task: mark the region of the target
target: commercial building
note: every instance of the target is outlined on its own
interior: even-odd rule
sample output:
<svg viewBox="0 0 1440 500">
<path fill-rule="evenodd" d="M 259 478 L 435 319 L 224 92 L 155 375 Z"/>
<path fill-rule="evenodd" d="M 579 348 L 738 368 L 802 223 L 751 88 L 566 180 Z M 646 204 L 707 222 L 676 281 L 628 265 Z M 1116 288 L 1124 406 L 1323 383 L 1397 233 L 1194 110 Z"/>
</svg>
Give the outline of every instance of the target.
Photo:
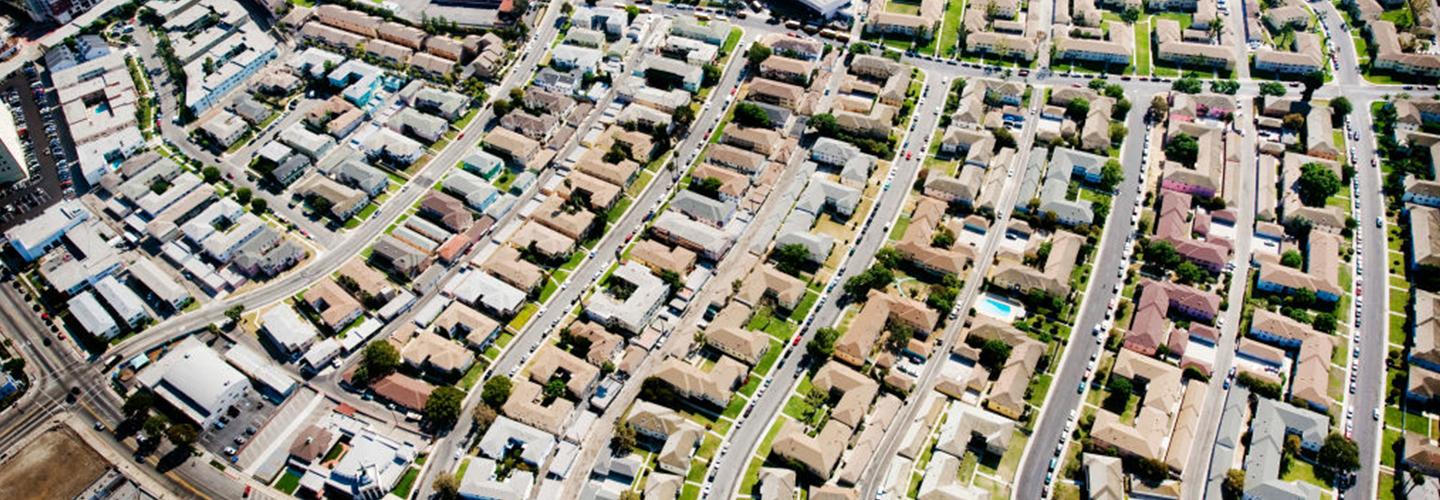
<svg viewBox="0 0 1440 500">
<path fill-rule="evenodd" d="M 250 389 L 250 382 L 245 376 L 225 362 L 215 351 L 191 335 L 183 339 L 166 355 L 141 372 L 137 378 L 139 384 L 149 389 L 203 429 L 211 426 L 232 406 L 237 405 Z"/>
</svg>

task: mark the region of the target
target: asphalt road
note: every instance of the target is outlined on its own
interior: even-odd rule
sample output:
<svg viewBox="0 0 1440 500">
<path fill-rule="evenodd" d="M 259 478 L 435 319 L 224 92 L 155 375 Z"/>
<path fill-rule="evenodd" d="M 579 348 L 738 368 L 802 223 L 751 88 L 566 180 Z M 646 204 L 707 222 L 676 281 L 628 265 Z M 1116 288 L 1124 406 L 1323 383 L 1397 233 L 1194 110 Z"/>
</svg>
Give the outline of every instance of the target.
<svg viewBox="0 0 1440 500">
<path fill-rule="evenodd" d="M 715 101 L 729 95 L 741 78 L 744 58 L 739 56 L 746 44 L 742 41 L 730 63 L 691 127 L 692 131 L 673 149 L 676 153 L 626 213 L 595 246 L 591 255 L 572 273 L 569 285 L 552 296 L 549 303 L 541 308 L 482 378 L 509 373 L 524 365 L 558 323 L 580 299 L 598 277 L 615 262 L 615 257 L 638 231 L 631 231 L 643 226 L 648 211 L 670 195 L 678 180 L 679 164 L 684 164 L 697 155 L 724 113 L 724 107 Z M 432 457 L 421 477 L 421 498 L 428 497 L 435 473 L 442 471 L 448 473 L 457 467 L 457 455 L 461 454 L 474 430 L 472 422 L 466 417 L 448 434 L 437 440 Z M 461 415 L 468 416 L 479 402 L 480 383 L 466 397 Z M 586 129 L 577 129 L 577 136 L 584 133 Z M 597 106 L 595 114 L 604 110 Z M 745 40 L 754 39 L 748 33 Z"/>
<path fill-rule="evenodd" d="M 463 137 L 453 142 L 436 156 L 371 217 L 358 228 L 346 233 L 344 240 L 297 268 L 250 291 L 210 302 L 187 314 L 173 317 L 112 347 L 111 352 L 120 354 L 126 359 L 152 349 L 206 325 L 224 319 L 224 311 L 238 305 L 249 311 L 289 297 L 332 272 L 366 247 L 423 195 L 429 192 L 431 187 L 445 172 L 476 147 L 483 136 L 481 132 L 493 117 L 493 110 L 487 106 L 462 131 Z M 494 95 L 503 97 L 509 90 L 527 81 L 544 52 L 521 48 L 522 60 L 514 66 Z M 552 39 L 556 31 L 552 14 L 547 14 L 537 31 L 539 41 Z"/>
<path fill-rule="evenodd" d="M 1353 128 L 1358 131 L 1360 138 L 1356 147 L 1356 169 L 1359 181 L 1358 201 L 1361 207 L 1357 234 L 1364 238 L 1355 263 L 1366 265 L 1370 271 L 1356 279 L 1356 285 L 1369 293 L 1354 299 L 1361 312 L 1361 325 L 1353 330 L 1360 332 L 1361 349 L 1356 393 L 1347 396 L 1349 405 L 1355 409 L 1353 438 L 1358 444 L 1361 467 L 1354 485 L 1345 492 L 1363 497 L 1377 495 L 1382 423 L 1367 415 L 1378 409 L 1382 414 L 1386 390 L 1385 377 L 1389 319 L 1388 267 L 1386 229 L 1375 225 L 1373 220 L 1384 215 L 1384 199 L 1381 194 L 1383 182 L 1379 169 L 1370 167 L 1370 161 L 1375 156 L 1370 101 L 1357 101 L 1352 115 Z"/>
<path fill-rule="evenodd" d="M 1015 498 L 1038 498 L 1045 483 L 1049 456 L 1063 435 L 1069 412 L 1077 408 L 1083 395 L 1074 389 L 1083 382 L 1090 355 L 1103 347 L 1096 344 L 1090 331 L 1104 319 L 1115 284 L 1124 282 L 1120 275 L 1126 264 L 1122 251 L 1126 237 L 1132 233 L 1131 214 L 1139 200 L 1135 191 L 1139 183 L 1145 128 L 1144 116 L 1148 108 L 1146 95 L 1127 91 L 1127 97 L 1135 104 L 1125 119 L 1129 132 L 1122 150 L 1122 163 L 1125 168 L 1125 176 L 1112 200 L 1112 207 L 1102 235 L 1087 289 L 1079 292 L 1081 304 L 1068 346 L 1059 361 L 1060 365 L 1055 374 L 1016 476 L 1012 483 Z"/>
<path fill-rule="evenodd" d="M 943 106 L 947 86 L 939 85 L 938 75 L 928 74 L 926 80 L 929 87 L 924 94 L 928 106 L 916 106 L 912 119 L 913 129 L 906 137 L 910 145 L 897 153 L 897 160 L 892 165 L 893 180 L 890 189 L 883 192 L 857 239 L 853 254 L 849 256 L 834 282 L 840 283 L 861 272 L 887 240 L 889 226 L 896 219 L 923 160 L 923 153 L 909 160 L 903 159 L 906 152 L 924 153 L 938 118 L 932 111 L 935 106 Z M 725 455 L 711 468 L 715 475 L 712 492 L 716 498 L 730 498 L 737 494 L 749 494 L 736 491 L 759 443 L 801 377 L 796 372 L 804 356 L 788 356 L 772 370 L 770 389 L 761 390 L 752 400 L 750 416 L 740 421 L 740 425 L 730 431 L 727 441 L 732 452 Z M 843 287 L 837 286 L 821 298 L 825 301 L 812 314 L 811 326 L 802 332 L 801 345 L 809 342 L 819 328 L 833 325 L 840 317 L 844 309 L 840 299 L 844 294 Z"/>
</svg>

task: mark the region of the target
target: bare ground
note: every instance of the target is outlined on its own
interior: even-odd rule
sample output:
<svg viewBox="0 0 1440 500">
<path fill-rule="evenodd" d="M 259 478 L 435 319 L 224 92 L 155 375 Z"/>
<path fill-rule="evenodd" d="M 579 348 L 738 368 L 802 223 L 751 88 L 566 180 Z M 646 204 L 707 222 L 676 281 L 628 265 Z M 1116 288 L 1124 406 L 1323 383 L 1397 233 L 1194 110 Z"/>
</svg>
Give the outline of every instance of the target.
<svg viewBox="0 0 1440 500">
<path fill-rule="evenodd" d="M 0 490 L 12 490 L 0 494 L 3 498 L 16 500 L 73 498 L 101 476 L 108 467 L 101 455 L 83 441 L 69 428 L 58 427 L 45 432 L 27 445 L 15 456 L 0 467 Z"/>
</svg>

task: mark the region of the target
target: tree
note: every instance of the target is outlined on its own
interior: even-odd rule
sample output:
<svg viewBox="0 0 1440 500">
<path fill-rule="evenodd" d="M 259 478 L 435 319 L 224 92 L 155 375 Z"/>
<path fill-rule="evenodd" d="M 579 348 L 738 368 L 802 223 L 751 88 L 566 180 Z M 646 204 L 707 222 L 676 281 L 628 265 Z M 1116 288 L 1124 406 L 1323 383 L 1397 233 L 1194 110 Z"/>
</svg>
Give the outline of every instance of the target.
<svg viewBox="0 0 1440 500">
<path fill-rule="evenodd" d="M 215 183 L 220 179 L 221 173 L 219 169 L 212 166 L 202 168 L 202 174 L 203 178 L 206 183 Z"/>
<path fill-rule="evenodd" d="M 134 392 L 127 397 L 122 407 L 122 413 L 129 419 L 134 419 L 145 414 L 154 406 L 155 398 L 153 394 L 149 390 L 139 389 Z"/>
<path fill-rule="evenodd" d="M 1101 170 L 1101 178 L 1100 185 L 1106 189 L 1113 191 L 1118 184 L 1123 180 L 1124 174 L 1122 165 L 1116 159 L 1109 159 Z"/>
<path fill-rule="evenodd" d="M 237 305 L 229 308 L 223 314 L 233 323 L 238 322 L 240 318 L 244 311 L 244 307 L 241 305 Z"/>
<path fill-rule="evenodd" d="M 932 238 L 931 245 L 932 247 L 943 248 L 948 248 L 955 243 L 956 235 L 947 227 L 941 226 L 938 230 L 934 231 Z"/>
<path fill-rule="evenodd" d="M 308 203 L 315 213 L 320 214 L 332 214 L 331 210 L 333 207 L 333 203 L 327 198 L 317 195 L 313 195 L 309 197 Z"/>
<path fill-rule="evenodd" d="M 423 411 L 424 418 L 433 425 L 444 427 L 451 425 L 458 419 L 465 394 L 460 390 L 452 386 L 443 386 L 437 388 L 431 393 L 426 402 Z"/>
<path fill-rule="evenodd" d="M 1133 394 L 1133 386 L 1131 380 L 1123 377 L 1113 376 L 1108 380 L 1108 390 L 1112 393 L 1112 397 L 1121 398 L 1127 398 Z"/>
<path fill-rule="evenodd" d="M 616 427 L 612 436 L 610 444 L 613 452 L 616 456 L 621 456 L 628 455 L 636 445 L 637 439 L 635 429 L 626 423 L 622 423 Z"/>
<path fill-rule="evenodd" d="M 1337 327 L 1337 321 L 1334 315 L 1328 312 L 1323 312 L 1316 314 L 1311 325 L 1318 331 L 1326 333 L 1334 333 Z"/>
<path fill-rule="evenodd" d="M 1308 101 L 1312 98 L 1314 91 L 1321 87 L 1324 82 L 1324 73 L 1320 71 L 1312 71 L 1301 75 L 1300 82 L 1303 86 L 1302 99 Z"/>
<path fill-rule="evenodd" d="M 199 431 L 193 424 L 187 423 L 181 423 L 169 427 L 165 433 L 167 439 L 175 446 L 184 449 L 188 449 L 198 441 Z"/>
<path fill-rule="evenodd" d="M 980 350 L 979 360 L 980 364 L 993 372 L 1003 366 L 1011 353 L 1011 347 L 1003 341 L 998 339 L 991 339 L 984 342 Z"/>
<path fill-rule="evenodd" d="M 1016 145 L 1016 141 L 1011 132 L 1005 128 L 999 128 L 994 131 L 994 136 L 996 140 L 996 146 L 1000 148 L 1007 148 L 1005 147 L 1014 148 Z"/>
<path fill-rule="evenodd" d="M 627 5 L 625 9 L 627 16 L 627 22 L 633 22 L 635 18 L 639 15 L 640 11 L 639 7 L 634 5 Z M 568 2 L 566 5 L 569 6 Z"/>
<path fill-rule="evenodd" d="M 495 409 L 487 405 L 483 404 L 476 406 L 472 413 L 472 422 L 476 429 L 476 434 L 483 434 L 490 426 L 494 422 L 498 415 Z"/>
<path fill-rule="evenodd" d="M 768 128 L 772 125 L 768 113 L 758 105 L 748 101 L 743 101 L 735 107 L 734 119 L 737 124 L 747 127 L 757 127 Z"/>
<path fill-rule="evenodd" d="M 1139 9 L 1134 7 L 1128 7 L 1119 15 L 1125 22 L 1133 25 L 1138 19 L 1140 15 Z"/>
<path fill-rule="evenodd" d="M 563 397 L 566 392 L 566 385 L 563 379 L 559 378 L 553 378 L 547 382 L 543 388 L 543 393 L 546 398 L 551 400 Z"/>
<path fill-rule="evenodd" d="M 698 179 L 694 179 L 686 188 L 696 193 L 709 198 L 715 199 L 719 199 L 719 191 L 723 184 L 721 180 L 715 177 L 705 177 Z"/>
<path fill-rule="evenodd" d="M 712 64 L 707 64 L 703 66 L 702 86 L 713 86 L 719 82 L 722 72 L 719 66 Z"/>
<path fill-rule="evenodd" d="M 1087 117 L 1090 108 L 1090 104 L 1088 100 L 1083 98 L 1073 98 L 1066 106 L 1067 116 L 1073 120 L 1082 121 Z"/>
<path fill-rule="evenodd" d="M 1340 96 L 1330 100 L 1330 106 L 1336 117 L 1342 119 L 1352 111 L 1353 107 L 1347 97 Z"/>
<path fill-rule="evenodd" d="M 236 190 L 236 200 L 239 204 L 244 205 L 250 203 L 253 195 L 251 189 L 247 187 L 241 187 Z"/>
<path fill-rule="evenodd" d="M 1169 104 L 1164 95 L 1156 95 L 1151 99 L 1151 104 L 1149 109 L 1152 116 L 1158 118 L 1168 114 L 1169 108 Z"/>
<path fill-rule="evenodd" d="M 1235 500 L 1241 498 L 1243 494 L 1245 478 L 1245 472 L 1239 469 L 1229 469 L 1222 485 L 1222 494 L 1226 500 Z"/>
<path fill-rule="evenodd" d="M 1178 265 L 1181 258 L 1172 245 L 1166 241 L 1153 241 L 1144 247 L 1144 254 L 1146 262 L 1162 268 L 1172 268 Z"/>
<path fill-rule="evenodd" d="M 1298 435 L 1294 434 L 1287 434 L 1284 444 L 1284 452 L 1291 455 L 1296 455 L 1300 453 L 1301 447 L 1301 441 Z"/>
<path fill-rule="evenodd" d="M 268 203 L 266 199 L 262 198 L 253 198 L 250 203 L 252 213 L 263 214 L 268 211 Z"/>
<path fill-rule="evenodd" d="M 817 363 L 828 359 L 833 353 L 835 345 L 841 335 L 840 331 L 836 329 L 828 327 L 822 327 L 817 330 L 815 336 L 806 345 L 807 353 L 814 358 Z"/>
<path fill-rule="evenodd" d="M 1262 96 L 1277 96 L 1275 97 L 1283 96 L 1288 92 L 1284 85 L 1278 82 L 1272 82 L 1268 81 L 1266 82 L 1260 82 L 1259 89 Z"/>
<path fill-rule="evenodd" d="M 498 409 L 507 401 L 511 394 L 512 390 L 512 383 L 508 378 L 501 376 L 493 376 L 484 383 L 481 396 L 484 403 L 490 407 Z"/>
<path fill-rule="evenodd" d="M 376 380 L 392 373 L 401 364 L 400 355 L 394 345 L 388 342 L 370 342 L 364 349 L 360 366 L 356 371 L 357 378 L 363 378 L 365 382 Z"/>
<path fill-rule="evenodd" d="M 1234 95 L 1237 93 L 1240 86 L 1239 82 L 1235 80 L 1215 80 L 1211 82 L 1211 89 L 1213 92 L 1230 95 Z"/>
<path fill-rule="evenodd" d="M 450 500 L 459 498 L 459 485 L 460 481 L 455 474 L 449 473 L 442 473 L 437 477 L 433 483 L 434 496 L 441 500 Z"/>
<path fill-rule="evenodd" d="M 1174 81 L 1171 88 L 1175 91 L 1190 94 L 1199 94 L 1203 89 L 1201 81 L 1196 78 L 1187 76 Z"/>
<path fill-rule="evenodd" d="M 1284 266 L 1299 269 L 1303 264 L 1303 256 L 1298 251 L 1291 249 L 1293 250 L 1287 250 L 1282 254 L 1280 263 Z"/>
<path fill-rule="evenodd" d="M 898 352 L 908 347 L 908 344 L 914 336 L 914 332 L 912 328 L 903 324 L 892 324 L 889 330 L 889 335 L 886 339 L 886 345 L 889 351 L 894 352 Z"/>
<path fill-rule="evenodd" d="M 754 43 L 748 50 L 746 56 L 748 61 L 752 67 L 758 67 L 760 63 L 769 58 L 772 54 L 772 49 L 765 45 L 758 43 Z"/>
<path fill-rule="evenodd" d="M 1297 184 L 1297 191 L 1301 200 L 1305 205 L 1317 207 L 1325 207 L 1326 200 L 1340 191 L 1342 183 L 1338 176 L 1331 170 L 1317 163 L 1308 163 L 1302 166 L 1302 172 Z"/>
<path fill-rule="evenodd" d="M 1354 441 L 1340 434 L 1331 432 L 1326 438 L 1317 456 L 1317 463 L 1334 471 L 1349 472 L 1357 470 L 1360 465 L 1358 454 L 1358 447 Z"/>
<path fill-rule="evenodd" d="M 1164 147 L 1165 154 L 1167 159 L 1186 165 L 1194 165 L 1198 155 L 1199 145 L 1196 138 L 1188 134 L 1181 133 L 1172 138 Z"/>
<path fill-rule="evenodd" d="M 820 135 L 827 136 L 834 136 L 839 130 L 838 125 L 834 116 L 828 113 L 819 113 L 812 116 L 810 120 L 807 122 L 809 126 L 815 129 Z"/>
<path fill-rule="evenodd" d="M 1285 129 L 1293 131 L 1298 131 L 1304 128 L 1306 123 L 1306 119 L 1305 116 L 1299 113 L 1288 113 L 1282 119 L 1282 125 Z"/>
<path fill-rule="evenodd" d="M 142 424 L 142 432 L 150 439 L 161 438 L 169 426 L 169 420 L 163 415 L 155 414 L 148 417 Z"/>
<path fill-rule="evenodd" d="M 691 124 L 695 117 L 695 111 L 689 106 L 679 106 L 672 113 L 672 119 L 677 126 L 684 128 Z"/>
<path fill-rule="evenodd" d="M 1112 145 L 1117 145 L 1123 142 L 1125 136 L 1127 135 L 1128 131 L 1127 127 L 1121 122 L 1116 121 L 1109 124 L 1109 137 Z"/>
<path fill-rule="evenodd" d="M 1135 474 L 1142 479 L 1153 482 L 1158 482 L 1168 477 L 1169 472 L 1169 468 L 1167 464 L 1159 459 L 1144 457 L 1135 461 Z"/>
<path fill-rule="evenodd" d="M 1187 260 L 1180 263 L 1175 269 L 1178 281 L 1183 284 L 1191 284 L 1204 282 L 1208 274 L 1202 268 Z"/>
<path fill-rule="evenodd" d="M 786 244 L 778 247 L 772 253 L 772 257 L 776 263 L 776 268 L 782 272 L 790 275 L 798 277 L 801 273 L 804 267 L 810 260 L 810 254 L 808 249 L 804 245 L 798 244 Z"/>
<path fill-rule="evenodd" d="M 873 266 L 847 280 L 844 286 L 845 292 L 852 297 L 863 297 L 871 290 L 883 289 L 894 279 L 892 271 L 884 266 Z"/>
<path fill-rule="evenodd" d="M 899 251 L 892 247 L 887 246 L 879 250 L 875 253 L 875 258 L 876 262 L 888 268 L 894 269 L 904 260 L 904 256 Z"/>
</svg>

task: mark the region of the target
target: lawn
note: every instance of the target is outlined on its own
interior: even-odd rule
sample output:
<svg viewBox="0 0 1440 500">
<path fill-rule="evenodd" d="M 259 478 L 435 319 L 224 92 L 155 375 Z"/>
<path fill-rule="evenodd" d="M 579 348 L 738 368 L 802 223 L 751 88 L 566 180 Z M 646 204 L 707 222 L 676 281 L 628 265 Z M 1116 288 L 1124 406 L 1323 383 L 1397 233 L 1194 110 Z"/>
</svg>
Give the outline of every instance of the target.
<svg viewBox="0 0 1440 500">
<path fill-rule="evenodd" d="M 911 220 L 908 216 L 901 216 L 896 222 L 889 235 L 889 240 L 894 241 L 900 239 L 908 228 Z"/>
<path fill-rule="evenodd" d="M 410 467 L 402 476 L 397 483 L 391 494 L 402 498 L 408 498 L 416 480 L 417 480 L 420 470 L 414 467 Z"/>
<path fill-rule="evenodd" d="M 1026 400 L 1033 406 L 1038 407 L 1042 405 L 1048 393 L 1048 389 L 1052 381 L 1052 376 L 1047 373 L 1038 376 L 1031 380 L 1029 389 L 1030 397 Z"/>
<path fill-rule="evenodd" d="M 807 290 L 805 295 L 801 301 L 791 313 L 788 320 L 798 323 L 802 322 L 813 306 L 819 300 L 819 294 L 812 290 Z"/>
<path fill-rule="evenodd" d="M 995 474 L 999 477 L 1008 481 L 1013 478 L 1018 467 L 1018 464 L 1028 441 L 1029 437 L 1019 431 L 1015 431 L 1010 446 L 1006 451 L 1001 460 Z"/>
<path fill-rule="evenodd" d="M 1324 490 L 1330 488 L 1326 483 L 1318 478 L 1315 474 L 1314 465 L 1299 459 L 1293 459 L 1289 468 L 1281 477 L 1282 481 L 1300 481 L 1310 483 Z"/>
<path fill-rule="evenodd" d="M 299 474 L 295 473 L 292 469 L 287 468 L 285 472 L 274 485 L 274 488 L 286 494 L 293 494 L 298 489 L 301 478 Z"/>
<path fill-rule="evenodd" d="M 782 341 L 788 341 L 794 334 L 795 326 L 791 324 L 785 319 L 775 316 L 773 310 L 768 307 L 761 307 L 752 316 L 745 328 L 758 331 L 764 331 L 773 337 Z"/>
<path fill-rule="evenodd" d="M 527 303 L 508 324 L 507 327 L 517 332 L 523 329 L 531 317 L 537 312 L 539 307 L 536 303 Z"/>
<path fill-rule="evenodd" d="M 1382 472 L 1379 474 L 1378 489 L 1378 498 L 1382 500 L 1394 500 L 1394 478 L 1392 473 Z"/>
<path fill-rule="evenodd" d="M 1407 336 L 1405 329 L 1406 318 L 1403 316 L 1389 315 L 1389 343 L 1396 345 L 1403 345 Z"/>
<path fill-rule="evenodd" d="M 941 56 L 952 56 L 958 52 L 959 34 L 959 28 L 963 20 L 963 11 L 966 4 L 965 0 L 951 0 L 947 5 L 941 29 L 939 44 L 936 49 L 941 49 Z"/>
<path fill-rule="evenodd" d="M 784 343 L 772 340 L 771 345 L 764 356 L 759 360 L 754 371 L 757 376 L 762 377 L 767 375 L 778 359 L 784 347 Z"/>
<path fill-rule="evenodd" d="M 634 200 L 629 197 L 622 197 L 606 214 L 607 223 L 612 224 L 616 223 L 624 214 Z"/>
<path fill-rule="evenodd" d="M 895 13 L 913 15 L 919 15 L 920 11 L 920 3 L 901 0 L 888 0 L 885 5 L 885 11 Z M 883 0 L 874 0 L 878 2 Z"/>
<path fill-rule="evenodd" d="M 1381 445 L 1381 464 L 1390 467 L 1395 467 L 1396 463 L 1396 456 L 1394 448 L 1395 443 L 1402 439 L 1402 434 L 1398 431 L 1386 429 L 1383 432 L 1383 439 Z"/>
<path fill-rule="evenodd" d="M 473 364 L 460 380 L 459 385 L 461 389 L 467 392 L 475 385 L 483 374 L 488 363 L 478 362 Z"/>
<path fill-rule="evenodd" d="M 743 32 L 741 28 L 735 27 L 737 28 L 732 28 L 721 49 L 719 57 L 723 58 L 727 55 L 732 53 L 742 38 Z"/>
</svg>

